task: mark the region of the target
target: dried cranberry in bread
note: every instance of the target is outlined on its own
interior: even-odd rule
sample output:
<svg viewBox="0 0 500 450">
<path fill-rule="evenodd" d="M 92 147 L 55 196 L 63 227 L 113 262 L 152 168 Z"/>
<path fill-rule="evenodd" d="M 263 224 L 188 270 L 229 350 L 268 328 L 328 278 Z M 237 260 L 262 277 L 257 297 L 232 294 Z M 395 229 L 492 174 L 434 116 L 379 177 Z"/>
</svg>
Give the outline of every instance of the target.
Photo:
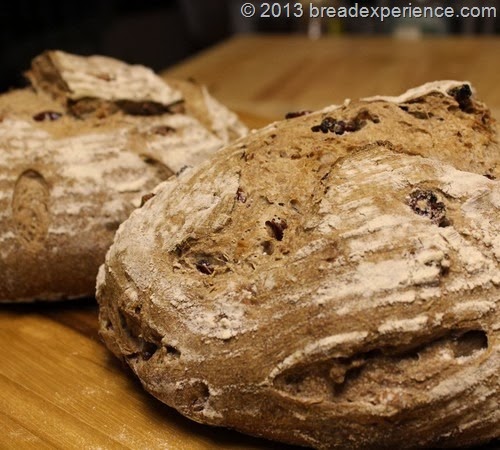
<svg viewBox="0 0 500 450">
<path fill-rule="evenodd" d="M 234 115 L 209 95 L 203 86 L 181 81 L 166 82 L 143 66 L 131 66 L 111 58 L 96 56 L 86 58 L 53 50 L 36 58 L 28 75 L 33 87 L 0 95 L 0 302 L 66 299 L 94 295 L 97 271 L 112 240 L 116 228 L 155 186 L 186 166 L 194 166 L 233 138 L 245 134 L 246 130 Z"/>
<path fill-rule="evenodd" d="M 253 435 L 322 449 L 429 448 L 478 444 L 500 436 L 500 218 L 499 147 L 487 108 L 473 97 L 469 84 L 449 81 L 427 84 L 397 97 L 380 97 L 350 102 L 308 114 L 294 114 L 222 149 L 203 165 L 157 187 L 155 196 L 121 225 L 98 277 L 97 296 L 100 307 L 100 332 L 107 346 L 130 366 L 148 392 L 197 422 L 234 428 Z"/>
</svg>

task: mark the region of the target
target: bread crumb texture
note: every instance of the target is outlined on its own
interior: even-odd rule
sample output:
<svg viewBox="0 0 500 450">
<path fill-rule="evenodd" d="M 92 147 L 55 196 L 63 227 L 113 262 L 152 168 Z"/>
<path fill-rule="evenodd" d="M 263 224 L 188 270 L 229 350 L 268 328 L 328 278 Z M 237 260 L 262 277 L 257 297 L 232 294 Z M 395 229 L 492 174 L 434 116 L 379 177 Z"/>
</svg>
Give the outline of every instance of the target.
<svg viewBox="0 0 500 450">
<path fill-rule="evenodd" d="M 445 81 L 427 84 L 397 97 L 372 97 L 310 113 L 302 111 L 226 146 L 204 164 L 160 185 L 153 196 L 120 227 L 97 280 L 97 294 L 100 307 L 100 332 L 107 346 L 131 367 L 147 391 L 195 421 L 234 428 L 253 435 L 322 449 L 421 448 L 478 444 L 500 436 L 500 319 L 498 309 L 500 298 L 500 198 L 498 137 L 487 107 L 477 100 L 468 82 Z"/>
<path fill-rule="evenodd" d="M 209 95 L 203 86 L 180 80 L 165 81 L 144 66 L 132 66 L 113 59 L 99 56 L 83 57 L 52 50 L 35 58 L 27 75 L 32 84 L 30 88 L 8 92 L 0 96 L 0 302 L 10 302 L 63 299 L 94 295 L 96 274 L 118 226 L 155 186 L 187 166 L 194 166 L 232 139 L 246 134 L 246 129 L 233 114 Z"/>
</svg>

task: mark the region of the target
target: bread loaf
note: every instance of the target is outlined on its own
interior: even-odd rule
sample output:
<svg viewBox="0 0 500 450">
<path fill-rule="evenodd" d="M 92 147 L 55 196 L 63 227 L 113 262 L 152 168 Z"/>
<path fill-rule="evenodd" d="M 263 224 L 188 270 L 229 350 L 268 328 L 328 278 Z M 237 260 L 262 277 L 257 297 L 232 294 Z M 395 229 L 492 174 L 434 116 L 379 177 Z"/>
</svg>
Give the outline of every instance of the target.
<svg viewBox="0 0 500 450">
<path fill-rule="evenodd" d="M 233 428 L 253 435 L 321 449 L 429 448 L 478 444 L 500 436 L 500 269 L 500 199 L 498 138 L 487 108 L 473 97 L 469 83 L 449 81 L 426 84 L 397 97 L 374 97 L 310 113 L 295 113 L 222 149 L 204 164 L 158 186 L 153 197 L 120 226 L 97 281 L 101 336 L 114 354 L 126 362 L 151 394 L 197 422 Z"/>
<path fill-rule="evenodd" d="M 35 59 L 28 75 L 33 87 L 0 95 L 0 302 L 66 299 L 94 295 L 97 271 L 111 242 L 117 227 L 155 186 L 186 166 L 194 166 L 231 139 L 245 134 L 246 130 L 236 117 L 208 94 L 205 88 L 194 83 L 179 81 L 165 82 L 150 70 L 141 66 L 131 66 L 111 58 L 96 56 L 86 58 L 57 51 L 42 54 Z"/>
</svg>

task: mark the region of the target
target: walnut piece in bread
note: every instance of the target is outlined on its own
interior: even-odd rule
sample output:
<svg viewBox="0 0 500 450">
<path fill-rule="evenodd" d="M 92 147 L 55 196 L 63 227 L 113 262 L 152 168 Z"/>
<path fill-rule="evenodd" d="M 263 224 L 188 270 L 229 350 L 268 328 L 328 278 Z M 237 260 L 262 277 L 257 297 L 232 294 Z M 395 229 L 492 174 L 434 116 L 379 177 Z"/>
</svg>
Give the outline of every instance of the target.
<svg viewBox="0 0 500 450">
<path fill-rule="evenodd" d="M 0 302 L 12 302 L 67 299 L 94 295 L 96 274 L 118 226 L 156 185 L 187 166 L 194 166 L 232 139 L 244 135 L 247 130 L 236 116 L 210 96 L 203 86 L 184 81 L 165 82 L 146 67 L 129 65 L 103 56 L 83 57 L 51 50 L 35 58 L 28 75 L 33 87 L 0 95 Z"/>
<path fill-rule="evenodd" d="M 427 84 L 394 98 L 380 97 L 350 102 L 308 114 L 293 114 L 222 149 L 203 165 L 157 187 L 155 196 L 121 225 L 98 276 L 97 297 L 100 308 L 100 334 L 111 351 L 130 366 L 148 392 L 197 422 L 233 428 L 253 435 L 323 449 L 428 448 L 478 444 L 500 436 L 500 198 L 498 138 L 486 107 L 475 99 L 468 83 L 448 81 Z"/>
</svg>

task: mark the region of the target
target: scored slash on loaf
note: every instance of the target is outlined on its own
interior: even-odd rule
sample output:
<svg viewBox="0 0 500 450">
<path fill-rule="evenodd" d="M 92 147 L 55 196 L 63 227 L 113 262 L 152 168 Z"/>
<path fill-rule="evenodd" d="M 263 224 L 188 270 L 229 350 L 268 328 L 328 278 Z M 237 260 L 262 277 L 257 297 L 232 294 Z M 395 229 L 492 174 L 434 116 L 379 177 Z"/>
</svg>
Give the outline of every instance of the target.
<svg viewBox="0 0 500 450">
<path fill-rule="evenodd" d="M 293 114 L 220 150 L 208 162 L 157 187 L 154 195 L 121 226 L 98 276 L 97 297 L 100 308 L 100 332 L 107 346 L 133 370 L 147 391 L 193 420 L 282 441 L 324 449 L 427 448 L 479 444 L 499 436 L 500 364 L 500 223 L 499 144 L 494 122 L 485 105 L 475 99 L 469 83 L 450 81 L 425 84 L 398 97 L 375 97 L 311 112 Z"/>
<path fill-rule="evenodd" d="M 132 66 L 111 58 L 100 56 L 82 57 L 58 51 L 49 51 L 35 58 L 27 75 L 31 88 L 12 91 L 0 96 L 0 302 L 11 302 L 67 299 L 94 295 L 95 277 L 118 226 L 155 186 L 187 166 L 195 166 L 229 141 L 245 134 L 246 129 L 236 116 L 210 96 L 204 87 L 193 82 L 174 80 L 165 81 L 144 66 Z"/>
</svg>

